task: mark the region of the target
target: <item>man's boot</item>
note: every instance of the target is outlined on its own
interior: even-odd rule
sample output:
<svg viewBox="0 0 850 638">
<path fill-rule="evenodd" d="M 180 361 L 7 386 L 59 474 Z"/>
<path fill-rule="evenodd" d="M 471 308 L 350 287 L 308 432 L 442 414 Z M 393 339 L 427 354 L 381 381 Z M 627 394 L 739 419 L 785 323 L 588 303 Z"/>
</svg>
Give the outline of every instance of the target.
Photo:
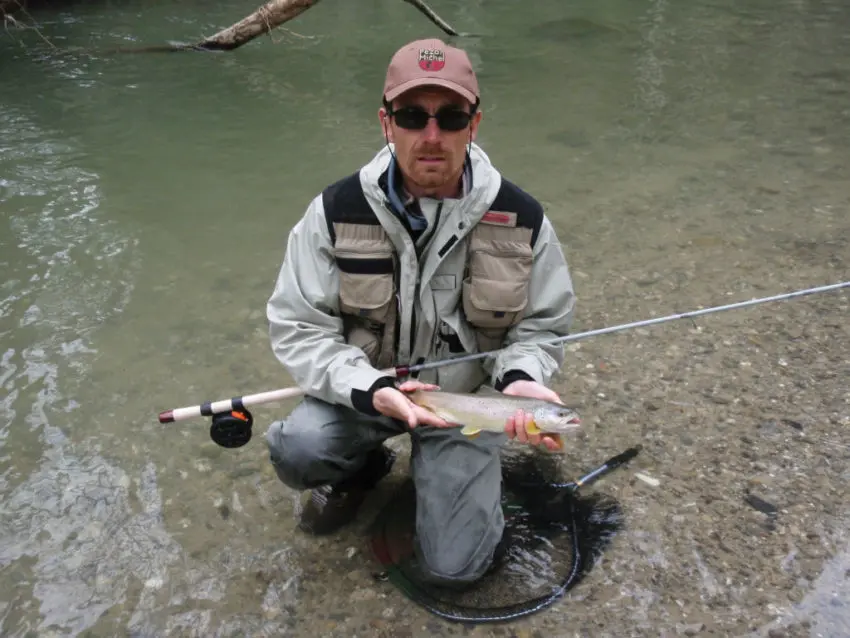
<svg viewBox="0 0 850 638">
<path fill-rule="evenodd" d="M 299 526 L 302 530 L 314 535 L 323 535 L 332 533 L 354 520 L 358 511 L 368 492 L 385 476 L 390 472 L 396 458 L 396 454 L 383 445 L 369 453 L 366 464 L 352 477 L 334 485 L 326 485 L 313 489 L 301 515 Z"/>
</svg>

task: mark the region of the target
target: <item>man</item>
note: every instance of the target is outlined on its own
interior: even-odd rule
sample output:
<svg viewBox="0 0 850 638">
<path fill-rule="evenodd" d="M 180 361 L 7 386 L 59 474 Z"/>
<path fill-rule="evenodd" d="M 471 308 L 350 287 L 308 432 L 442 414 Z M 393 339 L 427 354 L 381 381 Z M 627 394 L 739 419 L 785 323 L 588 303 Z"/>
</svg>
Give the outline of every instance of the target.
<svg viewBox="0 0 850 638">
<path fill-rule="evenodd" d="M 316 534 L 330 533 L 352 520 L 367 491 L 389 472 L 395 457 L 382 443 L 390 437 L 409 432 L 412 443 L 412 473 L 417 495 L 415 552 L 424 575 L 434 583 L 461 587 L 473 582 L 488 569 L 503 533 L 499 447 L 509 438 L 557 449 L 559 443 L 552 437 L 526 434 L 530 416 L 520 412 L 506 422 L 505 435 L 484 433 L 474 439 L 409 400 L 405 393 L 418 388 L 471 392 L 488 383 L 502 393 L 560 401 L 557 394 L 545 386 L 563 362 L 563 347 L 533 343 L 568 334 L 575 302 L 570 276 L 558 239 L 539 202 L 502 177 L 474 141 L 482 118 L 478 81 L 466 52 L 432 39 L 408 43 L 393 56 L 387 70 L 379 119 L 387 144 L 364 168 L 332 185 L 315 198 L 289 236 L 285 258 L 267 308 L 273 352 L 307 395 L 286 420 L 273 423 L 267 433 L 271 459 L 282 482 L 294 489 L 313 490 L 302 513 L 301 528 Z M 493 358 L 438 368 L 399 385 L 381 369 L 464 353 L 501 349 Z"/>
</svg>

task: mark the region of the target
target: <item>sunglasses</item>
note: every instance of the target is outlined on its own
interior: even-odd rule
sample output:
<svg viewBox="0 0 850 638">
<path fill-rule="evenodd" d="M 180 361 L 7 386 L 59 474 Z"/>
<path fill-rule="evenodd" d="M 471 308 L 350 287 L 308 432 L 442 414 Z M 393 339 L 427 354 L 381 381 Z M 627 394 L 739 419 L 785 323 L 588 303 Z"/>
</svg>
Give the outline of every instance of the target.
<svg viewBox="0 0 850 638">
<path fill-rule="evenodd" d="M 433 116 L 421 107 L 410 106 L 394 110 L 388 109 L 388 115 L 394 118 L 397 125 L 407 130 L 421 130 L 425 128 L 431 118 L 436 119 L 438 127 L 445 131 L 459 131 L 465 129 L 469 124 L 474 114 L 452 106 L 444 107 L 438 110 Z"/>
</svg>

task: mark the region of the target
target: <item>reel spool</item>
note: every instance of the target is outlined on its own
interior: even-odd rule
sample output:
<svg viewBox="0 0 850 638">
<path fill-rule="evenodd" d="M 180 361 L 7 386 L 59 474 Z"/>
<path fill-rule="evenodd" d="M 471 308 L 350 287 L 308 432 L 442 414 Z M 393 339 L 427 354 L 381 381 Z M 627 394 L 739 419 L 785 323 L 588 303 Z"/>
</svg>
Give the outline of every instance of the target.
<svg viewBox="0 0 850 638">
<path fill-rule="evenodd" d="M 238 448 L 244 446 L 251 440 L 252 432 L 253 416 L 245 407 L 227 412 L 212 415 L 210 429 L 210 437 L 218 445 L 225 448 Z"/>
</svg>

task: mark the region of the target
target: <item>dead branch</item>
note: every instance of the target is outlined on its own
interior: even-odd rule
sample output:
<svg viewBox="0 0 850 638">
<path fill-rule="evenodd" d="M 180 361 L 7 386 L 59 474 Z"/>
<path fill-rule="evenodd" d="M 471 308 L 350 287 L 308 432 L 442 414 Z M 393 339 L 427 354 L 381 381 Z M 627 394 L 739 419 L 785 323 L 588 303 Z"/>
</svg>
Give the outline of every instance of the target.
<svg viewBox="0 0 850 638">
<path fill-rule="evenodd" d="M 316 4 L 320 0 L 272 0 L 239 22 L 192 46 L 193 49 L 230 51 L 239 47 L 260 35 L 271 32 L 275 28 L 299 15 L 309 8 Z M 423 0 L 402 0 L 415 7 L 447 34 L 456 36 L 461 35 L 444 20 L 437 15 Z"/>
<path fill-rule="evenodd" d="M 233 50 L 259 36 L 270 32 L 275 28 L 299 15 L 320 1 L 318 0 L 271 0 L 254 12 L 237 23 L 205 39 L 192 47 L 197 49 L 227 51 Z"/>
<path fill-rule="evenodd" d="M 169 45 L 134 48 L 124 48 L 112 49 L 113 52 L 127 52 L 131 53 L 148 52 L 172 52 L 192 50 L 199 51 L 231 51 L 264 34 L 271 34 L 272 30 L 293 19 L 321 0 L 271 0 L 242 20 L 197 43 L 185 44 L 176 43 Z M 449 35 L 457 36 L 468 35 L 459 33 L 440 17 L 422 0 L 402 0 L 415 7 L 437 26 Z"/>
<path fill-rule="evenodd" d="M 459 33 L 440 17 L 422 0 L 403 0 L 416 8 L 437 26 L 449 35 L 455 36 L 468 35 Z"/>
<path fill-rule="evenodd" d="M 5 30 L 9 33 L 8 28 L 10 24 L 14 27 L 20 30 L 33 30 L 49 47 L 56 49 L 55 45 L 47 38 L 44 36 L 38 27 L 36 22 L 26 10 L 26 0 L 0 0 L 0 15 L 3 19 Z M 13 11 L 18 11 L 28 18 L 32 23 L 32 25 L 26 24 L 16 19 L 12 14 Z"/>
<path fill-rule="evenodd" d="M 274 29 L 296 17 L 319 2 L 321 0 L 271 0 L 238 22 L 198 42 L 192 43 L 173 43 L 165 45 L 141 47 L 120 47 L 108 49 L 110 53 L 126 53 L 198 51 L 231 51 L 264 34 L 270 34 Z M 24 25 L 11 16 L 12 11 L 19 11 L 28 16 L 25 8 L 26 0 L 0 0 L 0 14 L 7 29 L 10 24 L 18 28 L 31 28 L 51 47 L 55 47 L 36 27 Z M 465 36 L 470 34 L 460 33 L 439 16 L 426 4 L 425 0 L 402 0 L 413 6 L 449 36 Z"/>
</svg>

